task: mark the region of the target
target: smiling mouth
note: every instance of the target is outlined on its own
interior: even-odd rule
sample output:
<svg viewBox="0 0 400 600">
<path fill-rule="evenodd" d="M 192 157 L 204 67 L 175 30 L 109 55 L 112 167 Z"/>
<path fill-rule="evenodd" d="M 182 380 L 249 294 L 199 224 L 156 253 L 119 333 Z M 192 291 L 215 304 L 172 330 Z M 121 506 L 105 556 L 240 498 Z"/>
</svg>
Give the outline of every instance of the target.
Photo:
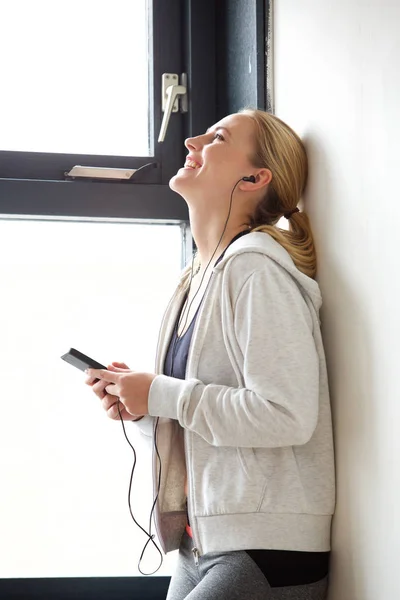
<svg viewBox="0 0 400 600">
<path fill-rule="evenodd" d="M 193 160 L 194 159 L 187 159 L 184 166 L 186 168 L 194 169 L 198 169 L 201 168 L 202 164 L 201 166 L 198 162 Z"/>
</svg>

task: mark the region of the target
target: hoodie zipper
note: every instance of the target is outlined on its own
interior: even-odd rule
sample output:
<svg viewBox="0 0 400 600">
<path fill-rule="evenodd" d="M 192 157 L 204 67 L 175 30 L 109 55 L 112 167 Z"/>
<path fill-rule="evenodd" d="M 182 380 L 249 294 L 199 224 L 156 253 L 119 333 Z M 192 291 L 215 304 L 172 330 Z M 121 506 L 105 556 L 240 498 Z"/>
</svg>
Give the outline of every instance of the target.
<svg viewBox="0 0 400 600">
<path fill-rule="evenodd" d="M 200 565 L 199 564 L 199 552 L 197 548 L 195 546 L 192 550 L 192 552 L 194 556 L 194 561 L 196 566 Z"/>
<path fill-rule="evenodd" d="M 199 558 L 201 554 L 196 541 L 196 536 L 194 523 L 193 516 L 193 512 L 191 509 L 191 500 L 192 496 L 191 489 L 191 484 L 188 467 L 186 470 L 187 474 L 188 490 L 187 504 L 187 508 L 188 516 L 192 532 L 192 537 L 193 547 L 191 551 L 193 555 L 195 565 L 198 566 L 199 564 Z M 185 446 L 185 457 L 186 467 L 188 464 L 188 453 L 186 449 L 186 443 Z"/>
<path fill-rule="evenodd" d="M 192 540 L 194 545 L 191 551 L 193 555 L 195 564 L 197 567 L 199 563 L 200 552 L 197 546 L 196 537 L 193 517 L 193 513 L 191 509 L 191 500 L 192 496 L 191 489 L 191 484 L 188 466 L 188 453 L 186 448 L 187 444 L 186 445 L 184 441 L 185 460 L 186 466 L 186 472 L 188 487 L 187 508 L 188 516 L 190 524 L 192 531 Z M 185 435 L 188 439 L 189 432 Z"/>
<path fill-rule="evenodd" d="M 156 352 L 155 369 L 156 373 L 161 372 L 160 359 L 160 345 L 161 335 L 165 328 L 165 318 L 171 307 L 177 300 L 182 290 L 178 288 L 172 297 L 164 313 L 158 337 Z M 158 475 L 156 467 L 158 458 L 155 450 L 155 446 L 153 442 L 152 462 L 153 482 L 153 503 L 156 497 L 158 489 Z M 165 545 L 162 536 L 160 535 L 159 520 L 158 499 L 154 509 L 154 521 L 156 533 L 162 547 L 165 553 Z M 196 536 L 192 527 L 193 540 L 194 546 L 192 550 L 196 567 L 199 563 L 200 551 L 196 542 Z M 189 493 L 188 504 L 188 510 L 189 520 L 192 521 L 190 506 L 190 499 L 192 495 L 190 491 L 190 478 L 187 469 L 188 489 Z M 200 303 L 204 306 L 205 301 L 211 287 L 210 283 L 213 276 L 213 270 L 202 299 Z M 201 308 L 197 317 L 192 337 L 193 340 L 198 328 L 198 324 Z M 193 351 L 191 342 L 189 349 L 187 363 L 188 365 Z M 184 444 L 185 457 L 186 467 L 188 464 L 188 455 L 186 449 L 186 444 Z M 155 421 L 153 432 L 153 440 L 156 440 L 156 425 L 157 421 Z"/>
<path fill-rule="evenodd" d="M 178 297 L 181 290 L 178 288 L 173 295 L 168 304 L 163 316 L 158 336 L 157 344 L 156 348 L 155 369 L 156 374 L 161 373 L 160 356 L 160 342 L 162 333 L 165 329 L 165 319 L 171 307 Z M 153 494 L 153 504 L 157 496 L 158 490 L 158 476 L 157 463 L 158 459 L 155 447 L 156 439 L 156 429 L 159 418 L 155 418 L 153 430 L 152 464 Z M 163 538 L 160 533 L 159 520 L 159 498 L 157 498 L 153 513 L 155 529 L 157 536 L 164 553 L 166 553 L 166 547 Z M 161 490 L 161 484 L 160 486 L 160 492 Z"/>
<path fill-rule="evenodd" d="M 192 549 L 195 565 L 198 566 L 201 553 L 199 547 L 200 546 L 197 542 L 197 534 L 195 531 L 196 527 L 193 518 L 193 512 L 191 509 L 191 500 L 193 496 L 191 490 L 191 480 L 188 467 L 189 463 L 189 457 L 187 449 L 187 444 L 184 443 L 185 457 L 186 469 L 187 473 L 188 491 L 187 506 L 189 519 L 191 526 L 194 546 Z M 187 360 L 187 366 L 190 364 L 193 353 L 193 341 L 196 337 L 197 331 L 199 327 L 199 323 L 205 303 L 212 287 L 212 281 L 214 272 L 212 271 L 209 281 L 200 304 L 200 309 L 197 315 L 195 324 L 192 335 L 192 340 L 190 344 Z M 190 432 L 187 432 L 186 437 L 189 441 Z M 185 379 L 187 377 L 188 373 L 187 367 L 186 367 Z"/>
</svg>

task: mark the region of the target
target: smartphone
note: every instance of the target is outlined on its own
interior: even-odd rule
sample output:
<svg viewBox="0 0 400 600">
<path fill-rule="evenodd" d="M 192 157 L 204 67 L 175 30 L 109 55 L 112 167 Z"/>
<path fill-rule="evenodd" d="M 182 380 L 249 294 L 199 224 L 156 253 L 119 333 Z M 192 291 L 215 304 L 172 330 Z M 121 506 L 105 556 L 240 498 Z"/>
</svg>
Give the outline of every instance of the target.
<svg viewBox="0 0 400 600">
<path fill-rule="evenodd" d="M 98 362 L 84 354 L 74 348 L 70 348 L 69 352 L 68 352 L 60 357 L 68 363 L 83 371 L 89 368 L 100 369 L 107 369 L 107 367 Z"/>
</svg>

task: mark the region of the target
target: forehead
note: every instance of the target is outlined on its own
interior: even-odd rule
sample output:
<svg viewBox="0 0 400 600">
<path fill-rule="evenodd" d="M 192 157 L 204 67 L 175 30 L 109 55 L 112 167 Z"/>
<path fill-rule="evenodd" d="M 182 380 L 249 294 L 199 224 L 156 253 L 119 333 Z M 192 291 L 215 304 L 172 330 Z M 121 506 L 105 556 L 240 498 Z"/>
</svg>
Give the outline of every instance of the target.
<svg viewBox="0 0 400 600">
<path fill-rule="evenodd" d="M 252 120 L 248 115 L 235 113 L 227 116 L 222 119 L 210 129 L 216 130 L 220 127 L 224 127 L 227 128 L 233 139 L 239 140 L 240 138 L 240 142 L 251 141 L 254 131 L 254 125 Z"/>
</svg>

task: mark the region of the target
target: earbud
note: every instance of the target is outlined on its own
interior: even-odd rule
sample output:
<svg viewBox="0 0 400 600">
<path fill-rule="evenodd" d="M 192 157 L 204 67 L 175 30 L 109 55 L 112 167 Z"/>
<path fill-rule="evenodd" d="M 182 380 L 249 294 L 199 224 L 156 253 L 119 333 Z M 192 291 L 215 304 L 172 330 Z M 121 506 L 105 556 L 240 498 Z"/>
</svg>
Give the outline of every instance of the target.
<svg viewBox="0 0 400 600">
<path fill-rule="evenodd" d="M 250 182 L 252 183 L 256 183 L 256 179 L 255 176 L 251 175 L 252 176 L 246 176 L 241 179 L 244 181 Z"/>
</svg>

